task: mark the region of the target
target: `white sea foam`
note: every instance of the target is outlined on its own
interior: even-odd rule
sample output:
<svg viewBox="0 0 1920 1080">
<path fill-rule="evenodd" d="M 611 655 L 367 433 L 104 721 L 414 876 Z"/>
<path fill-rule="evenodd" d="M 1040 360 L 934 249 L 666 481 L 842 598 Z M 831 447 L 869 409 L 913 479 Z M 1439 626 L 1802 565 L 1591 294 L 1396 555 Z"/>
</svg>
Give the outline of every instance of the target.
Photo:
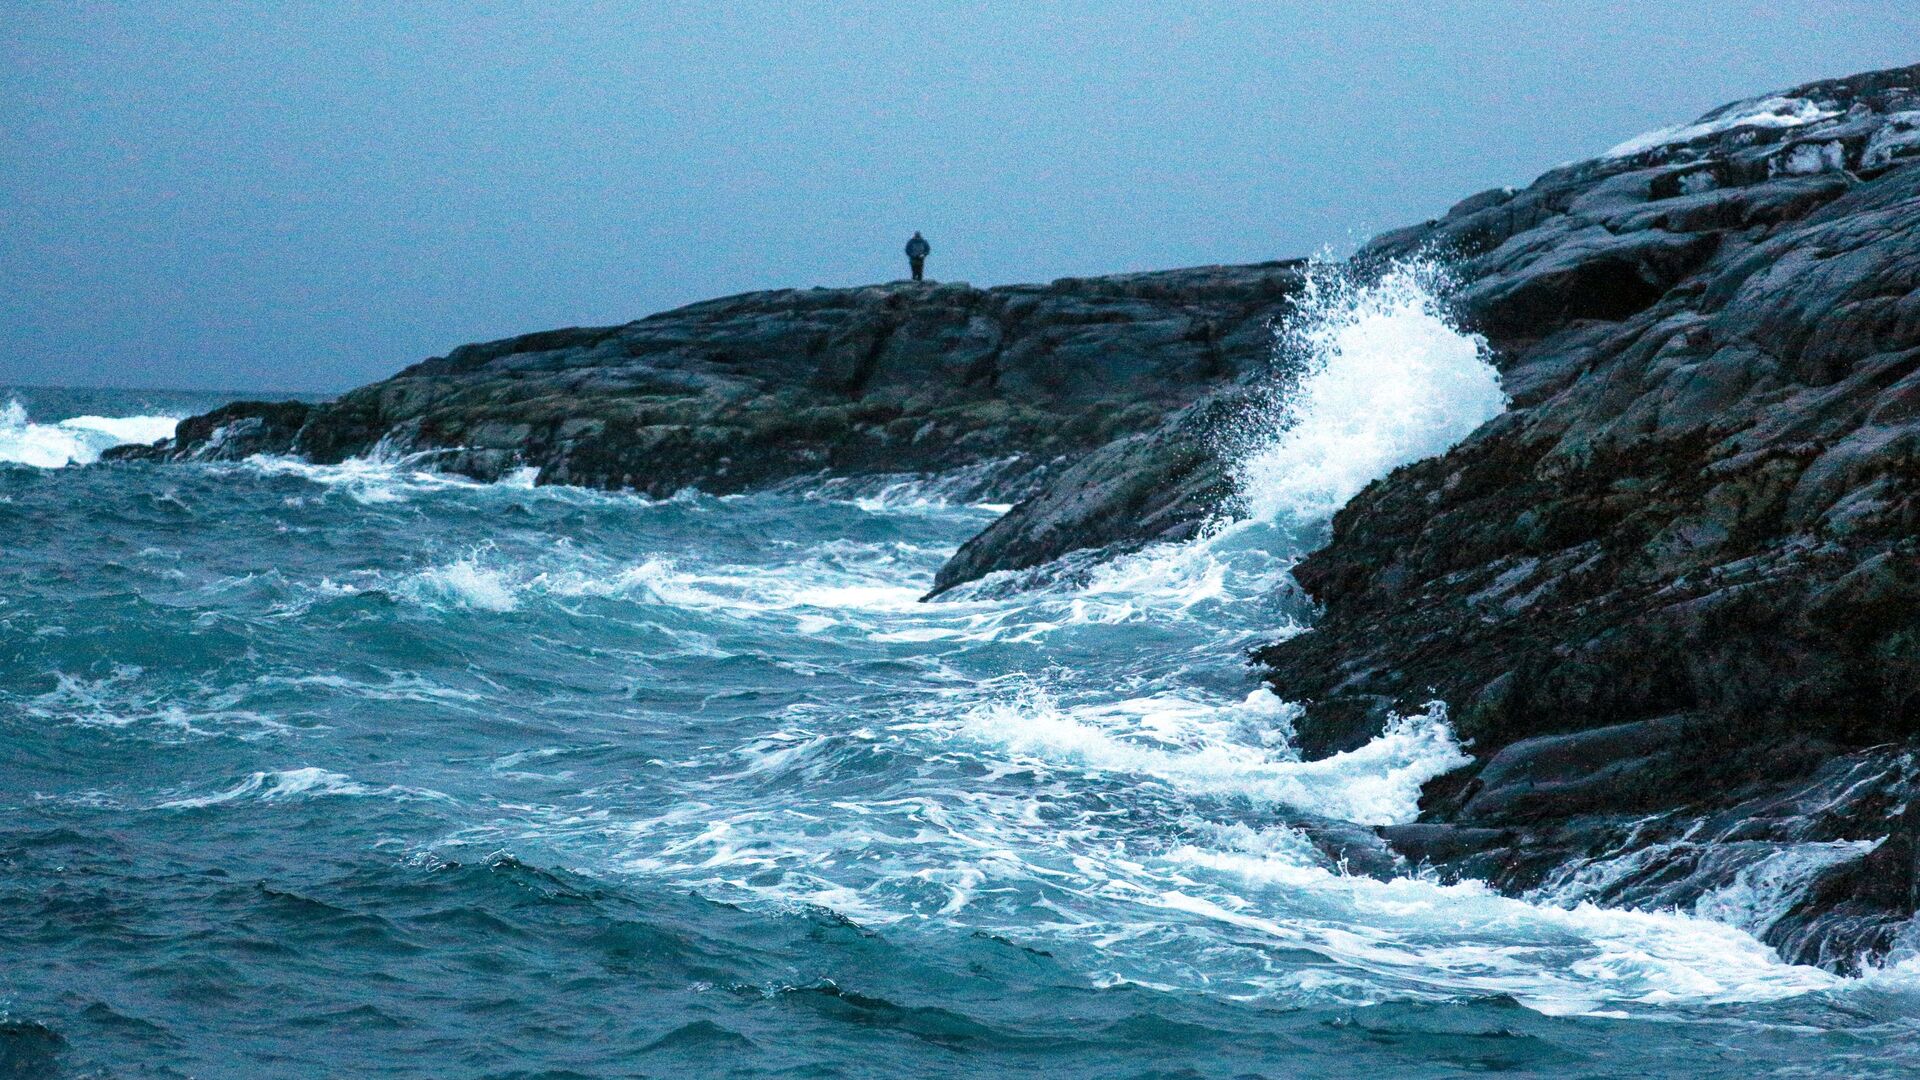
<svg viewBox="0 0 1920 1080">
<path fill-rule="evenodd" d="M 474 557 L 466 557 L 445 565 L 432 567 L 406 578 L 398 588 L 402 595 L 435 606 L 450 606 L 497 613 L 511 612 L 519 607 L 518 589 L 503 570 L 484 564 Z"/>
<path fill-rule="evenodd" d="M 898 544 L 856 545 L 850 554 L 805 559 L 796 564 L 767 566 L 709 565 L 657 556 L 623 564 L 587 555 L 563 542 L 534 557 L 508 558 L 484 544 L 450 561 L 402 576 L 390 587 L 400 597 L 429 607 L 503 613 L 515 611 L 530 600 L 611 599 L 646 605 L 661 605 L 742 620 L 773 618 L 790 622 L 803 633 L 817 633 L 850 618 L 867 624 L 886 617 L 923 615 L 944 625 L 924 635 L 926 640 L 965 632 L 965 625 L 978 623 L 959 607 L 929 608 L 918 602 L 927 585 L 914 577 L 905 585 L 893 554 Z M 916 630 L 905 630 L 902 636 L 879 640 L 913 640 Z"/>
<path fill-rule="evenodd" d="M 1033 693 L 1017 704 L 990 703 L 973 708 L 959 727 L 959 733 L 997 746 L 1030 763 L 1071 765 L 1081 773 L 1117 773 L 1165 784 L 1189 796 L 1241 799 L 1364 824 L 1384 825 L 1413 819 L 1422 783 L 1468 762 L 1446 722 L 1444 707 L 1437 704 L 1424 713 L 1397 719 L 1379 736 L 1357 750 L 1314 761 L 1301 761 L 1287 740 L 1300 708 L 1262 689 L 1251 692 L 1244 701 L 1222 707 L 1172 695 L 1063 709 L 1043 694 Z"/>
<path fill-rule="evenodd" d="M 879 515 L 910 515 L 945 514 L 957 511 L 976 511 L 998 514 L 1010 509 L 1010 505 L 977 502 L 978 494 L 1019 473 L 1022 461 L 1016 456 L 982 462 L 940 474 L 886 474 L 806 480 L 782 485 L 775 490 L 801 492 L 807 499 L 848 502 L 866 512 Z"/>
<path fill-rule="evenodd" d="M 451 474 L 436 472 L 406 461 L 384 460 L 372 457 L 352 458 L 333 465 L 314 464 L 298 458 L 273 455 L 254 455 L 241 463 L 240 467 L 260 474 L 295 476 L 340 492 L 359 504 L 372 505 L 403 502 L 413 495 L 452 489 L 471 490 L 488 486 L 478 481 Z"/>
<path fill-rule="evenodd" d="M 1697 915 L 1756 934 L 1763 933 L 1789 911 L 1805 894 L 1819 872 L 1839 863 L 1861 858 L 1878 847 L 1882 840 L 1842 841 L 1790 844 L 1738 872 L 1733 881 L 1698 898 L 1692 909 Z"/>
<path fill-rule="evenodd" d="M 1842 980 L 1816 969 L 1789 965 L 1742 930 L 1685 914 L 1530 904 L 1472 882 L 1447 885 L 1416 877 L 1382 881 L 1345 873 L 1301 833 L 1264 813 L 1270 802 L 1362 820 L 1404 820 L 1412 814 L 1422 761 L 1452 744 L 1430 716 L 1353 754 L 1303 766 L 1285 746 L 1288 707 L 1263 691 L 1231 710 L 1169 695 L 1066 710 L 1068 718 L 976 714 L 965 724 L 842 731 L 788 726 L 728 752 L 724 770 L 690 760 L 677 766 L 702 777 L 670 810 L 620 825 L 574 809 L 531 831 L 605 829 L 628 849 L 619 862 L 630 873 L 675 877 L 714 895 L 823 906 L 872 926 L 933 919 L 1037 944 L 1084 965 L 1096 985 L 1206 986 L 1218 993 L 1347 1004 L 1507 993 L 1546 1013 L 1586 1013 L 1673 1004 L 1768 1000 L 1837 987 Z M 847 764 L 903 754 L 925 758 L 914 744 L 931 729 L 952 749 L 929 759 L 937 770 L 909 784 L 832 799 L 740 800 L 740 792 L 842 790 Z M 1273 948 L 1309 950 L 1339 963 L 1334 969 L 1270 963 Z M 1397 733 L 1425 749 L 1390 746 Z"/>
<path fill-rule="evenodd" d="M 242 707 L 242 694 L 231 689 L 190 696 L 168 691 L 141 666 L 117 663 L 107 675 L 89 678 L 53 671 L 54 689 L 19 701 L 23 714 L 51 723 L 70 723 L 82 728 L 133 729 L 163 741 L 210 738 L 228 738 L 249 742 L 275 737 L 295 730 L 295 725 L 257 709 Z"/>
<path fill-rule="evenodd" d="M 1391 984 L 1403 980 L 1460 993 L 1508 994 L 1549 1015 L 1588 1013 L 1622 1003 L 1646 1004 L 1742 1002 L 1777 999 L 1832 988 L 1841 981 L 1826 971 L 1784 964 L 1773 951 L 1738 929 L 1679 914 L 1609 910 L 1583 905 L 1569 909 L 1539 907 L 1499 895 L 1474 882 L 1446 885 L 1406 877 L 1381 882 L 1302 865 L 1292 857 L 1237 856 L 1187 849 L 1171 857 L 1203 871 L 1227 874 L 1254 886 L 1285 887 L 1317 893 L 1344 916 L 1336 922 L 1280 920 L 1229 897 L 1213 899 L 1191 888 L 1169 889 L 1143 902 L 1267 937 L 1272 943 L 1316 951 Z M 1370 1000 L 1399 996 L 1376 982 Z"/>
<path fill-rule="evenodd" d="M 88 415 L 72 417 L 48 425 L 32 421 L 20 401 L 10 400 L 0 412 L 0 463 L 22 464 L 42 468 L 53 468 L 95 462 L 104 450 L 120 445 L 151 442 L 172 436 L 179 418 L 163 416 L 108 417 Z"/>
<path fill-rule="evenodd" d="M 536 485 L 539 469 L 530 466 L 513 469 L 491 483 L 433 469 L 434 452 L 402 454 L 377 448 L 374 453 L 333 464 L 318 464 L 290 456 L 260 454 L 218 468 L 248 472 L 258 475 L 298 477 L 364 505 L 394 504 L 451 493 L 521 500 L 532 499 L 559 500 L 580 504 L 645 508 L 671 503 L 686 505 L 702 497 L 690 490 L 667 500 L 654 500 L 629 492 L 608 491 L 563 485 Z"/>
<path fill-rule="evenodd" d="M 410 798 L 446 799 L 445 795 L 437 792 L 393 786 L 374 787 L 355 780 L 346 774 L 310 766 L 296 768 L 253 772 L 230 788 L 207 795 L 182 797 L 160 803 L 159 807 L 165 809 L 197 809 L 248 799 L 272 802 L 309 798 L 371 795 Z"/>
</svg>

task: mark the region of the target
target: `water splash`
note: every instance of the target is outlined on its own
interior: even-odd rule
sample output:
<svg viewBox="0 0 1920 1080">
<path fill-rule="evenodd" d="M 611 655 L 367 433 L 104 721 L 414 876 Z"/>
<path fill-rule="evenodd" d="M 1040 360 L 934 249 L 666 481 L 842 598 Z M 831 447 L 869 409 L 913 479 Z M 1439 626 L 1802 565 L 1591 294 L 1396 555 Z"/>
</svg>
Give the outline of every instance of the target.
<svg viewBox="0 0 1920 1080">
<path fill-rule="evenodd" d="M 1298 360 L 1301 372 L 1254 419 L 1273 434 L 1242 457 L 1233 471 L 1240 508 L 1252 521 L 1297 527 L 1323 523 L 1369 483 L 1402 465 L 1444 453 L 1508 405 L 1484 338 L 1461 331 L 1444 306 L 1455 281 L 1442 263 L 1424 258 L 1395 264 L 1373 281 L 1361 282 L 1339 267 L 1315 267 L 1280 334 L 1280 353 Z"/>
<path fill-rule="evenodd" d="M 1380 736 L 1354 751 L 1311 762 L 1301 761 L 1289 738 L 1300 707 L 1259 688 L 1237 703 L 1219 706 L 1175 695 L 1066 709 L 1037 693 L 1019 707 L 991 703 L 974 709 L 961 728 L 966 735 L 1009 751 L 1020 761 L 1105 773 L 1124 773 L 1196 798 L 1239 798 L 1254 805 L 1282 807 L 1360 824 L 1383 825 L 1413 820 L 1420 790 L 1425 781 L 1467 763 L 1438 702 L 1420 715 L 1395 719 Z"/>
<path fill-rule="evenodd" d="M 173 435 L 179 418 L 167 416 L 110 417 L 89 415 L 71 417 L 52 424 L 32 422 L 23 403 L 10 399 L 0 413 L 0 463 L 18 464 L 41 468 L 54 468 L 96 462 L 103 451 L 116 445 L 152 442 Z"/>
</svg>

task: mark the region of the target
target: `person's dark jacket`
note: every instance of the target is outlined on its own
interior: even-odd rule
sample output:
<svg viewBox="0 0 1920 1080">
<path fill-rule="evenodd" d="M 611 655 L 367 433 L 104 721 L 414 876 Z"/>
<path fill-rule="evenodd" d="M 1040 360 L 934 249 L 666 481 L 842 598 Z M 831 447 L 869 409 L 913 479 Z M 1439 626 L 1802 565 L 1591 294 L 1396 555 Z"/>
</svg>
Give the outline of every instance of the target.
<svg viewBox="0 0 1920 1080">
<path fill-rule="evenodd" d="M 930 254 L 931 248 L 929 243 L 923 238 L 917 235 L 908 241 L 905 247 L 905 253 L 909 259 L 924 259 Z"/>
</svg>

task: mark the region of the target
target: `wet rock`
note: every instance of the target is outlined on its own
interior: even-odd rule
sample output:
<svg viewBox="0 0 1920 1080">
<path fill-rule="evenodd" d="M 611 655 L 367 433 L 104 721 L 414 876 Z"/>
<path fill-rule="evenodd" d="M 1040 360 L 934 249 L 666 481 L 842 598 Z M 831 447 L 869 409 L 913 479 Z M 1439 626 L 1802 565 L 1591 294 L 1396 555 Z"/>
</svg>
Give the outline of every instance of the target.
<svg viewBox="0 0 1920 1080">
<path fill-rule="evenodd" d="M 164 460 L 238 460 L 257 454 L 283 454 L 290 450 L 296 436 L 312 414 L 312 405 L 295 401 L 274 402 L 244 401 L 229 404 L 179 422 L 174 437 L 148 445 L 130 445 L 110 448 L 101 455 L 103 460 L 159 459 Z"/>
<path fill-rule="evenodd" d="M 1290 827 L 1296 829 L 1343 873 L 1385 881 L 1408 874 L 1414 868 L 1403 855 L 1388 844 L 1377 830 L 1333 819 L 1309 817 L 1289 821 Z"/>
<path fill-rule="evenodd" d="M 1245 405 L 1242 394 L 1215 393 L 1175 415 L 1157 429 L 1111 442 L 1049 478 L 1041 492 L 1022 502 L 968 542 L 939 569 L 930 597 L 991 573 L 1027 569 L 1084 549 L 1100 549 L 1107 558 L 1155 543 L 1191 539 L 1232 493 L 1219 433 Z"/>
</svg>

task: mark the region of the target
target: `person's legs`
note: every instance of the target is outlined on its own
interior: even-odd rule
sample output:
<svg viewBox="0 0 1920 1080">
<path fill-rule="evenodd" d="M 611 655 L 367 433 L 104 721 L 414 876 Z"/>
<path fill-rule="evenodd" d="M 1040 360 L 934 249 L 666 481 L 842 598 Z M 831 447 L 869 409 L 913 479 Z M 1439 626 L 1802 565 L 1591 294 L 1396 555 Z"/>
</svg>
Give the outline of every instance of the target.
<svg viewBox="0 0 1920 1080">
<path fill-rule="evenodd" d="M 915 257 L 910 259 L 912 280 L 917 282 L 923 280 L 924 261 L 924 257 Z"/>
</svg>

